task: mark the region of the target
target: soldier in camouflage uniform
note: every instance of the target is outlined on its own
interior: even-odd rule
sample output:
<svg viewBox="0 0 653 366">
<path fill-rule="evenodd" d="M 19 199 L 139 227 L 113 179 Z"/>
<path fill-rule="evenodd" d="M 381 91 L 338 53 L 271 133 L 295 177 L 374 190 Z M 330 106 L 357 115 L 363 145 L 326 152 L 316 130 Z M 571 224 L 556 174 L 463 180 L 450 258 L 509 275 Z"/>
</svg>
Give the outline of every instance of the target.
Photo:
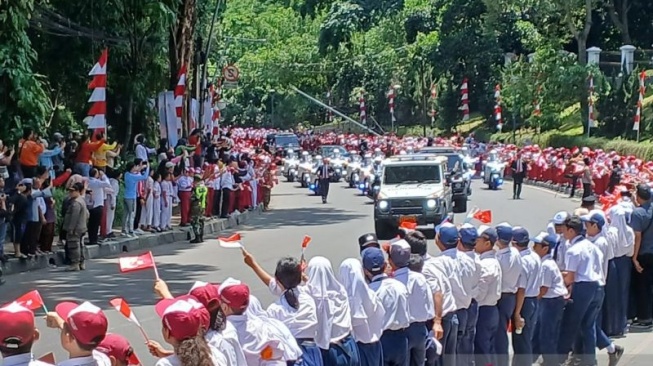
<svg viewBox="0 0 653 366">
<path fill-rule="evenodd" d="M 205 185 L 200 175 L 195 175 L 194 180 L 195 184 L 191 196 L 191 225 L 194 236 L 190 243 L 199 243 L 203 242 L 204 226 L 204 213 L 206 205 L 206 200 L 208 189 Z"/>
</svg>

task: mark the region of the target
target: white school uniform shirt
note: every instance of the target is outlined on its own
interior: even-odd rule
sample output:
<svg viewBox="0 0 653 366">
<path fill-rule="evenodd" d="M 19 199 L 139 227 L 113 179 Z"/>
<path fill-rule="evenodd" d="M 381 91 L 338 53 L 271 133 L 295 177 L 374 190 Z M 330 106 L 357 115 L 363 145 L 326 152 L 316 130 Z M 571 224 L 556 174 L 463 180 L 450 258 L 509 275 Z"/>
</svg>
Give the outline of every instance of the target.
<svg viewBox="0 0 653 366">
<path fill-rule="evenodd" d="M 459 260 L 461 261 L 461 266 L 465 271 L 462 279 L 463 283 L 469 294 L 474 299 L 476 299 L 479 290 L 478 287 L 481 273 L 482 269 L 480 261 L 480 256 L 473 250 L 468 251 L 458 251 L 465 256 L 459 256 Z M 467 276 L 468 272 L 472 274 L 471 276 Z"/>
<path fill-rule="evenodd" d="M 301 353 L 297 358 L 292 359 L 285 357 L 285 340 L 280 339 L 278 331 L 271 323 L 267 322 L 265 317 L 260 317 L 246 313 L 242 315 L 231 315 L 226 318 L 235 327 L 245 357 L 247 366 L 259 366 L 263 365 L 270 366 L 274 365 L 285 366 L 287 361 L 293 361 L 300 357 Z M 265 361 L 261 359 L 261 352 L 268 347 L 272 350 L 272 359 Z"/>
<path fill-rule="evenodd" d="M 564 280 L 561 272 L 556 262 L 554 261 L 552 256 L 549 254 L 542 257 L 542 265 L 541 269 L 542 273 L 542 278 L 541 287 L 547 287 L 547 291 L 543 296 L 543 298 L 557 298 L 563 296 L 563 297 L 568 295 L 568 291 L 564 283 Z"/>
<path fill-rule="evenodd" d="M 108 356 L 93 349 L 92 356 L 74 358 L 62 361 L 57 363 L 57 366 L 111 366 L 111 362 Z M 156 366 L 159 366 L 158 362 Z"/>
<path fill-rule="evenodd" d="M 478 293 L 476 298 L 479 307 L 482 306 L 495 306 L 501 297 L 502 276 L 501 267 L 498 260 L 496 258 L 496 253 L 492 250 L 491 250 L 484 253 L 479 256 L 479 262 L 481 266 L 481 272 L 478 287 Z"/>
<path fill-rule="evenodd" d="M 408 291 L 405 285 L 398 281 L 383 274 L 374 277 L 370 284 L 370 288 L 375 291 L 377 297 L 383 305 L 386 310 L 383 323 L 383 327 L 384 331 L 389 330 L 393 331 L 407 328 L 410 324 L 410 319 L 408 307 Z"/>
<path fill-rule="evenodd" d="M 112 193 L 108 194 L 110 195 L 110 204 L 112 207 L 116 207 L 117 203 L 117 199 L 120 189 L 120 184 L 118 180 L 114 178 L 110 178 L 111 189 Z"/>
<path fill-rule="evenodd" d="M 155 201 L 156 200 L 161 198 L 162 187 L 161 186 L 161 182 L 154 181 L 152 187 L 152 197 Z"/>
<path fill-rule="evenodd" d="M 624 256 L 632 257 L 634 253 L 634 230 L 628 225 L 627 214 L 626 210 L 622 207 L 617 205 L 612 207 L 609 211 L 610 222 L 608 231 L 613 234 L 607 236 L 613 248 L 614 257 L 617 258 Z"/>
<path fill-rule="evenodd" d="M 608 242 L 607 238 L 602 234 L 604 233 L 600 233 L 593 237 L 587 236 L 587 239 L 591 242 L 597 247 L 598 247 L 602 254 L 601 270 L 602 272 L 601 280 L 598 285 L 605 286 L 608 272 L 608 268 L 609 260 L 614 259 L 614 254 L 612 248 Z"/>
<path fill-rule="evenodd" d="M 529 248 L 520 251 L 522 262 L 522 269 L 518 283 L 518 288 L 525 288 L 525 298 L 534 297 L 538 297 L 541 285 L 541 258 Z"/>
<path fill-rule="evenodd" d="M 463 274 L 460 263 L 456 258 L 458 254 L 458 250 L 455 248 L 442 251 L 441 255 L 433 258 L 434 263 L 441 272 L 446 276 L 447 276 L 451 284 L 453 297 L 456 305 L 456 310 L 468 308 L 471 302 L 471 299 L 466 292 L 462 282 Z"/>
<path fill-rule="evenodd" d="M 180 176 L 177 181 L 178 191 L 181 192 L 189 192 L 192 190 L 193 182 L 193 178 L 188 176 Z"/>
<path fill-rule="evenodd" d="M 595 282 L 600 283 L 603 279 L 603 268 L 602 270 L 603 255 L 600 249 L 582 236 L 578 236 L 570 241 L 570 245 L 566 254 L 566 271 L 575 273 L 575 282 Z"/>
<path fill-rule="evenodd" d="M 348 258 L 341 263 L 339 271 L 340 280 L 347 292 L 351 314 L 352 322 L 352 333 L 355 341 L 365 344 L 369 344 L 379 341 L 383 331 L 383 322 L 385 315 L 385 309 L 373 290 L 369 288 L 364 276 L 363 268 L 361 262 L 355 258 Z"/>
<path fill-rule="evenodd" d="M 308 292 L 305 286 L 301 286 L 295 289 L 299 304 L 298 309 L 295 309 L 288 303 L 283 293 L 277 301 L 269 305 L 267 310 L 267 314 L 270 318 L 279 320 L 287 326 L 293 336 L 298 339 L 309 339 L 314 340 L 317 333 L 318 322 L 317 317 L 317 307 L 315 302 Z M 270 286 L 275 288 L 279 287 L 274 278 L 275 284 Z"/>
<path fill-rule="evenodd" d="M 155 366 L 183 366 L 177 355 L 174 354 L 160 359 L 156 362 Z M 211 358 L 214 366 L 227 366 L 228 364 L 225 356 L 221 354 L 218 350 L 211 346 L 209 346 L 211 353 Z"/>
<path fill-rule="evenodd" d="M 519 279 L 522 269 L 521 257 L 518 250 L 511 246 L 500 249 L 496 252 L 496 258 L 500 264 L 502 273 L 501 290 L 502 293 L 511 293 L 513 294 L 517 292 Z"/>
<path fill-rule="evenodd" d="M 221 189 L 222 189 L 226 188 L 233 191 L 234 189 L 235 179 L 234 181 L 233 174 L 228 170 L 226 170 L 222 173 L 220 183 Z"/>
<path fill-rule="evenodd" d="M 424 265 L 421 273 L 425 276 L 433 294 L 440 293 L 442 294 L 442 316 L 455 312 L 457 308 L 454 296 L 453 295 L 451 282 L 445 273 L 443 273 L 439 266 L 440 265 L 436 259 L 428 254 L 424 256 Z"/>
<path fill-rule="evenodd" d="M 282 354 L 283 359 L 288 360 L 298 360 L 303 354 L 302 350 L 286 325 L 280 321 L 269 317 L 267 313 L 263 308 L 257 297 L 250 295 L 250 302 L 245 313 L 251 317 L 257 317 L 263 319 L 266 325 L 268 325 L 274 339 L 282 340 L 276 345 Z"/>
<path fill-rule="evenodd" d="M 433 294 L 423 274 L 411 271 L 407 267 L 394 270 L 393 278 L 405 285 L 408 292 L 407 300 L 410 323 L 419 322 L 425 322 L 435 317 L 435 312 L 433 298 Z"/>
<path fill-rule="evenodd" d="M 92 208 L 104 206 L 105 197 L 105 189 L 109 189 L 112 188 L 111 183 L 106 175 L 103 175 L 102 178 L 89 178 L 88 183 L 88 188 L 92 191 L 91 196 Z"/>
<path fill-rule="evenodd" d="M 52 365 L 41 361 L 35 360 L 33 354 L 29 353 L 25 353 L 27 354 L 23 354 L 12 356 L 4 357 L 2 360 L 2 365 L 5 366 L 52 366 Z"/>
<path fill-rule="evenodd" d="M 238 337 L 236 330 L 233 325 L 227 321 L 224 328 L 221 333 L 214 330 L 208 331 L 205 337 L 208 344 L 221 352 L 224 356 L 228 366 L 233 366 L 246 365 L 246 360 L 241 346 Z"/>
</svg>

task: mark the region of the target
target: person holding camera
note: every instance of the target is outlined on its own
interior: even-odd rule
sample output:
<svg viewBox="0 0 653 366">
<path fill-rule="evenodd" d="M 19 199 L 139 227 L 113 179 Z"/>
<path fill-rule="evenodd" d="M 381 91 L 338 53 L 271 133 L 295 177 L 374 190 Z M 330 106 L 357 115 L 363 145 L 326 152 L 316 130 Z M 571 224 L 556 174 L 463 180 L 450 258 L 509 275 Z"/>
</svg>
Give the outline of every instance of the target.
<svg viewBox="0 0 653 366">
<path fill-rule="evenodd" d="M 138 183 L 144 181 L 149 177 L 150 168 L 147 161 L 141 161 L 137 164 L 131 162 L 127 164 L 124 176 L 124 202 L 125 204 L 122 223 L 123 223 L 122 234 L 126 236 L 134 236 L 134 224 L 136 212 L 136 202 L 138 194 Z"/>
</svg>

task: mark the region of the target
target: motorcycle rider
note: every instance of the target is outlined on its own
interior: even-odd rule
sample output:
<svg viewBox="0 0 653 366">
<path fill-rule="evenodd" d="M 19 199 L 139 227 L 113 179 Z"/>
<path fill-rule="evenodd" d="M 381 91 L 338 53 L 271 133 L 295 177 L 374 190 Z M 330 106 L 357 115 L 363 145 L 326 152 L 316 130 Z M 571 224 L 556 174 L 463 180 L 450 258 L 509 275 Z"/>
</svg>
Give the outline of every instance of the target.
<svg viewBox="0 0 653 366">
<path fill-rule="evenodd" d="M 319 188 L 321 195 L 323 204 L 327 204 L 327 199 L 331 177 L 333 176 L 334 172 L 333 168 L 329 165 L 329 160 L 326 156 L 321 164 L 317 169 L 315 173 L 319 180 Z"/>
</svg>

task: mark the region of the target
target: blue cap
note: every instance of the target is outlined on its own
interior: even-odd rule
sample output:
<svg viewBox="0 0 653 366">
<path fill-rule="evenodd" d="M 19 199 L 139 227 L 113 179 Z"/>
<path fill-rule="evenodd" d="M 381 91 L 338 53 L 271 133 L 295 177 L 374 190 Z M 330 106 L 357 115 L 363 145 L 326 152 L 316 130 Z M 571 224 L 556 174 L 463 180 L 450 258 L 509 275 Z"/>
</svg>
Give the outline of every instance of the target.
<svg viewBox="0 0 653 366">
<path fill-rule="evenodd" d="M 459 231 L 461 241 L 463 245 L 468 246 L 475 246 L 477 240 L 479 235 L 477 229 L 472 225 L 468 223 L 464 223 L 461 227 Z"/>
<path fill-rule="evenodd" d="M 557 236 L 553 234 L 549 234 L 548 232 L 541 232 L 536 236 L 530 239 L 535 243 L 552 247 L 556 246 L 558 240 Z"/>
<path fill-rule="evenodd" d="M 523 245 L 521 246 L 528 244 L 530 240 L 530 236 L 528 232 L 525 228 L 521 227 L 514 227 L 512 231 L 513 235 L 512 237 L 512 241 L 516 242 L 518 244 Z"/>
<path fill-rule="evenodd" d="M 454 246 L 457 244 L 459 238 L 459 234 L 458 230 L 455 225 L 447 222 L 441 225 L 438 231 L 439 236 L 440 240 L 444 245 L 449 247 Z"/>
<path fill-rule="evenodd" d="M 509 243 L 512 241 L 513 235 L 513 229 L 511 225 L 507 223 L 503 223 L 499 224 L 495 227 L 498 239 L 502 241 L 502 242 Z"/>
<path fill-rule="evenodd" d="M 586 215 L 581 216 L 581 220 L 584 222 L 590 222 L 595 224 L 600 228 L 598 229 L 602 229 L 606 222 L 604 214 L 601 211 L 597 210 L 592 210 Z"/>
<path fill-rule="evenodd" d="M 493 245 L 498 239 L 497 230 L 489 226 L 485 225 L 481 225 L 478 229 L 478 233 L 479 237 L 482 236 L 486 236 Z"/>
<path fill-rule="evenodd" d="M 385 258 L 384 254 L 382 250 L 376 247 L 368 247 L 361 252 L 363 268 L 371 272 L 376 272 L 381 271 L 385 262 Z"/>
</svg>

